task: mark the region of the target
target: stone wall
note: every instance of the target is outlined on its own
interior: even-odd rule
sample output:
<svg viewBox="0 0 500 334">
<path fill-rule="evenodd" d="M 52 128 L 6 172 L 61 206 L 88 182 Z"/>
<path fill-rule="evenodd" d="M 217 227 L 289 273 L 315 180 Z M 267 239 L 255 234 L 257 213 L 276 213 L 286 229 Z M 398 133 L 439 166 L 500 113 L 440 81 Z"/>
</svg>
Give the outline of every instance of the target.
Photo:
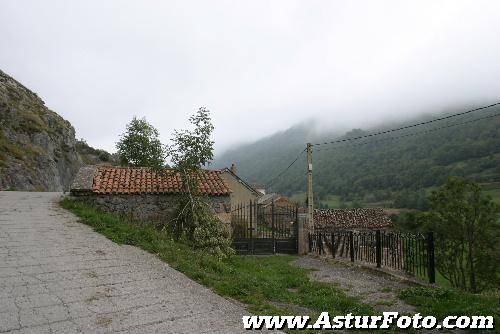
<svg viewBox="0 0 500 334">
<path fill-rule="evenodd" d="M 174 217 L 177 201 L 177 195 L 134 194 L 84 194 L 78 195 L 74 194 L 73 198 L 84 201 L 105 211 L 123 215 L 130 216 L 138 220 L 167 222 L 171 221 Z M 213 196 L 208 198 L 221 221 L 228 223 L 230 218 L 230 196 Z"/>
</svg>

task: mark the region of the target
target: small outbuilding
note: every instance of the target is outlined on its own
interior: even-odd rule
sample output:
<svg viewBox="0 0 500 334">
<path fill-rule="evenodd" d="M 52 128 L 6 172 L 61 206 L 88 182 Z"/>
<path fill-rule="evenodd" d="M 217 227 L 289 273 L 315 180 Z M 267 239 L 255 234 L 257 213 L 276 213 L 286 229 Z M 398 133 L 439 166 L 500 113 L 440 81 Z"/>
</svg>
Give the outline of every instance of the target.
<svg viewBox="0 0 500 334">
<path fill-rule="evenodd" d="M 163 221 L 169 221 L 174 218 L 178 196 L 183 193 L 184 189 L 181 178 L 178 172 L 172 169 L 166 169 L 158 173 L 148 168 L 104 166 L 85 166 L 80 169 L 75 178 L 70 191 L 71 196 L 101 208 L 106 211 L 129 216 L 140 220 Z M 222 176 L 222 170 L 202 170 L 198 177 L 198 193 L 205 196 L 210 203 L 221 220 L 227 223 L 230 219 L 231 199 L 231 189 Z"/>
</svg>

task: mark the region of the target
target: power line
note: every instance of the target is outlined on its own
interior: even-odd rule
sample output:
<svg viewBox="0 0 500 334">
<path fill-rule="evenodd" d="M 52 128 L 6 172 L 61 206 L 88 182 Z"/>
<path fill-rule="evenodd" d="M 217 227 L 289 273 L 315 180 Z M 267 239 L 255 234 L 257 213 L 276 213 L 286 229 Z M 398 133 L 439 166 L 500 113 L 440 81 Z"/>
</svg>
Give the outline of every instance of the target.
<svg viewBox="0 0 500 334">
<path fill-rule="evenodd" d="M 312 144 L 315 146 L 326 145 L 345 142 L 367 138 L 385 134 L 399 131 L 420 126 L 452 118 L 472 113 L 481 110 L 489 108 L 500 105 L 500 102 L 498 102 L 493 104 L 477 108 L 463 112 L 450 115 L 443 117 L 438 118 L 428 121 L 418 123 L 398 128 L 378 132 L 371 134 L 361 136 L 357 137 L 336 140 L 328 142 L 318 143 Z"/>
<path fill-rule="evenodd" d="M 347 148 L 349 147 L 360 146 L 390 140 L 394 140 L 402 138 L 425 134 L 453 127 L 467 124 L 483 120 L 500 116 L 500 113 L 490 115 L 471 120 L 458 123 L 450 124 L 449 125 L 423 131 L 415 132 L 399 136 L 394 137 L 390 137 L 378 140 L 349 145 L 337 146 L 315 150 L 316 152 L 321 151 L 326 151 L 336 149 Z"/>
<path fill-rule="evenodd" d="M 303 150 L 302 150 L 292 162 L 281 172 L 276 176 L 266 183 L 267 187 L 270 187 L 274 182 L 276 180 L 295 164 L 303 153 L 307 150 L 305 149 Z"/>
<path fill-rule="evenodd" d="M 367 135 L 351 138 L 344 139 L 328 142 L 312 144 L 313 146 L 317 146 L 330 144 L 347 142 L 381 135 L 394 132 L 401 131 L 406 129 L 413 128 L 432 123 L 468 114 L 485 109 L 500 105 L 500 101 L 493 104 L 454 114 L 443 117 L 398 128 L 382 131 Z M 453 124 L 428 130 L 416 132 L 395 137 L 391 137 L 373 141 L 350 145 L 338 146 L 327 148 L 323 148 L 315 150 L 316 152 L 320 151 L 324 151 L 342 148 L 358 146 L 390 140 L 394 140 L 433 132 L 461 125 L 467 124 L 486 119 L 500 116 L 500 112 L 496 114 L 490 115 L 472 120 Z M 278 174 L 265 184 L 268 188 L 273 185 L 275 181 L 281 177 L 285 173 L 297 162 L 300 157 L 306 150 L 307 148 L 300 152 L 294 160 L 284 169 Z"/>
</svg>

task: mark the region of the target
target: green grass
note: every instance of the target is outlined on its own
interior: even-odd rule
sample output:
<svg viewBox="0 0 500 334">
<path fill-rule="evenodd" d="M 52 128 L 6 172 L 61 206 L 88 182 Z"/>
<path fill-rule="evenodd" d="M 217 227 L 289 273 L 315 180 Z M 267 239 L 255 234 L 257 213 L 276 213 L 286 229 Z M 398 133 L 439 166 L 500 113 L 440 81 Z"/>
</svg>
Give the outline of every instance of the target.
<svg viewBox="0 0 500 334">
<path fill-rule="evenodd" d="M 327 200 L 323 200 L 322 203 L 328 205 L 328 208 L 340 208 L 341 202 L 341 198 L 340 196 L 330 195 L 325 199 Z"/>
<path fill-rule="evenodd" d="M 500 319 L 500 292 L 488 292 L 481 294 L 473 294 L 446 288 L 437 288 L 411 287 L 400 292 L 399 297 L 409 304 L 416 306 L 418 312 L 424 315 L 432 315 L 441 320 L 448 315 L 477 315 L 494 316 L 496 324 Z"/>
<path fill-rule="evenodd" d="M 494 202 L 499 205 L 500 205 L 500 189 L 496 188 L 498 189 L 492 189 L 484 190 L 484 193 L 491 196 L 493 201 Z"/>
<path fill-rule="evenodd" d="M 292 265 L 291 261 L 295 260 L 297 256 L 233 256 L 228 260 L 220 261 L 205 253 L 194 249 L 186 244 L 174 241 L 166 232 L 159 230 L 148 224 L 125 219 L 115 215 L 103 212 L 83 203 L 65 198 L 60 205 L 73 212 L 96 231 L 117 243 L 133 245 L 155 254 L 174 268 L 182 272 L 194 280 L 212 289 L 221 295 L 235 299 L 246 304 L 251 312 L 261 314 L 301 314 L 298 307 L 310 310 L 310 316 L 314 317 L 324 310 L 334 314 L 342 314 L 351 313 L 363 315 L 373 314 L 373 309 L 354 298 L 346 296 L 344 292 L 332 284 L 311 281 L 307 275 L 309 271 Z"/>
<path fill-rule="evenodd" d="M 436 270 L 436 284 L 440 286 L 442 288 L 450 288 L 452 287 L 451 282 L 444 277 L 437 268 Z"/>
<path fill-rule="evenodd" d="M 305 202 L 307 197 L 306 192 L 298 192 L 300 193 L 296 193 L 291 196 L 290 197 L 289 199 L 293 202 L 294 202 L 302 206 Z"/>
<path fill-rule="evenodd" d="M 328 195 L 326 199 L 321 201 L 321 204 L 327 204 L 329 209 L 330 208 L 334 209 L 336 208 L 340 208 L 341 206 L 341 197 L 337 195 Z M 292 195 L 290 198 L 291 201 L 303 206 L 306 200 L 307 196 L 305 192 L 300 192 Z"/>
<path fill-rule="evenodd" d="M 500 206 L 500 188 L 492 188 L 484 190 L 483 191 L 484 193 L 490 196 L 491 196 L 493 202 Z M 498 214 L 497 217 L 497 223 L 500 224 L 500 214 Z"/>
</svg>

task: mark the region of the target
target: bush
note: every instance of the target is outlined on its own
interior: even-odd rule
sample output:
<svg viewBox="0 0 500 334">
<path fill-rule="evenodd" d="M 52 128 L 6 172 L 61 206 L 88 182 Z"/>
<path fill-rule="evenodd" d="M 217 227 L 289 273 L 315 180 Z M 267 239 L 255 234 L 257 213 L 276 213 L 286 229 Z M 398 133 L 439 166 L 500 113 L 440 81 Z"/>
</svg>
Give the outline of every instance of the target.
<svg viewBox="0 0 500 334">
<path fill-rule="evenodd" d="M 202 218 L 198 222 L 199 225 L 195 227 L 193 235 L 193 240 L 196 246 L 201 249 L 204 250 L 220 259 L 226 258 L 234 254 L 234 251 L 231 247 L 230 229 L 227 225 L 223 224 L 213 215 Z"/>
</svg>

